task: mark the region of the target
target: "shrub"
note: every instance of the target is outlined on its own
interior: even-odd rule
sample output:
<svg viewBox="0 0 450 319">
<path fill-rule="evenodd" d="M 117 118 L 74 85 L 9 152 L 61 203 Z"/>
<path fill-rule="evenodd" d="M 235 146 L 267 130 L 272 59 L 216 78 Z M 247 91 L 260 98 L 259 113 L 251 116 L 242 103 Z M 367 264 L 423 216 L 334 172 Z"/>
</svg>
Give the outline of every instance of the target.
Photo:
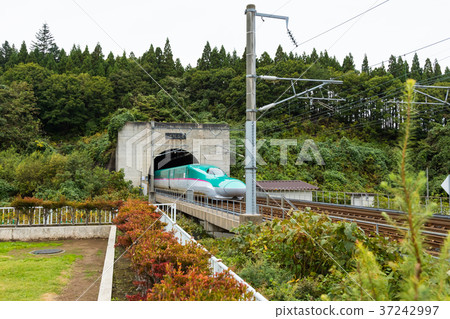
<svg viewBox="0 0 450 319">
<path fill-rule="evenodd" d="M 16 190 L 14 186 L 13 186 L 5 180 L 4 179 L 0 179 L 0 201 L 8 199 Z"/>
<path fill-rule="evenodd" d="M 116 245 L 128 248 L 127 257 L 131 259 L 132 268 L 136 274 L 137 280 L 134 282 L 139 292 L 133 295 L 127 296 L 129 300 L 239 300 L 251 298 L 251 294 L 246 293 L 246 287 L 235 280 L 225 273 L 212 276 L 209 261 L 210 254 L 195 242 L 190 242 L 185 245 L 181 245 L 172 233 L 163 231 L 164 224 L 159 221 L 160 214 L 156 213 L 155 208 L 146 202 L 134 200 L 129 200 L 120 208 L 118 216 L 114 220 L 122 234 L 118 237 Z"/>
<path fill-rule="evenodd" d="M 161 281 L 167 270 L 167 265 L 172 265 L 173 268 L 186 272 L 194 266 L 203 272 L 208 272 L 209 268 L 209 260 L 210 254 L 195 243 L 192 242 L 182 246 L 171 233 L 163 232 L 159 230 L 148 230 L 145 234 L 139 241 L 137 245 L 133 246 L 130 251 L 131 259 L 133 266 L 139 278 L 144 279 L 143 285 L 148 288 Z"/>
<path fill-rule="evenodd" d="M 207 272 L 202 271 L 196 267 L 190 268 L 187 272 L 183 272 L 180 268 L 176 268 L 169 266 L 163 279 L 160 284 L 155 284 L 152 290 L 149 291 L 145 299 L 155 301 L 212 301 L 216 300 L 225 301 L 252 300 L 253 294 L 246 291 L 247 287 L 242 283 L 238 283 L 229 273 L 225 272 L 219 273 L 212 276 Z"/>
</svg>

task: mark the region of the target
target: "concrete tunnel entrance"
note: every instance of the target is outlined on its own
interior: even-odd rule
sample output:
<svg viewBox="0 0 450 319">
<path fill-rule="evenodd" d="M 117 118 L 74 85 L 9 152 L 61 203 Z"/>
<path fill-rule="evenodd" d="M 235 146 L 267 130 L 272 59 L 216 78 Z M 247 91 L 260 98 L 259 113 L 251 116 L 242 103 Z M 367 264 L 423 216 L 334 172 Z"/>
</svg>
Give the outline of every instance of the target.
<svg viewBox="0 0 450 319">
<path fill-rule="evenodd" d="M 188 151 L 181 149 L 177 148 L 175 149 L 170 149 L 161 153 L 155 157 L 153 163 L 155 171 L 160 169 L 164 169 L 176 167 L 185 165 L 194 164 L 199 164 L 198 160 Z M 150 177 L 149 175 L 148 181 L 150 181 Z"/>
<path fill-rule="evenodd" d="M 127 122 L 123 128 L 118 132 L 118 139 L 116 151 L 116 170 L 124 169 L 125 179 L 132 181 L 134 187 L 144 187 L 145 181 L 151 170 L 155 170 L 190 164 L 205 164 L 214 165 L 220 168 L 228 175 L 230 170 L 230 135 L 229 126 L 224 124 L 167 123 L 157 122 Z"/>
</svg>

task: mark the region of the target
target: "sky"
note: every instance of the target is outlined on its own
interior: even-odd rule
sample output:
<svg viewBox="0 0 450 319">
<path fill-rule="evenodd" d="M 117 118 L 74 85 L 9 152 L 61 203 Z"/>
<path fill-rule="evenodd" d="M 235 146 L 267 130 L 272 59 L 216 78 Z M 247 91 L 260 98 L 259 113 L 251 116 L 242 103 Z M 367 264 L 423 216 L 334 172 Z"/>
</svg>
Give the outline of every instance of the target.
<svg viewBox="0 0 450 319">
<path fill-rule="evenodd" d="M 299 44 L 308 40 L 375 6 L 379 6 L 355 19 L 295 48 L 287 35 L 285 22 L 281 20 L 256 18 L 256 48 L 258 57 L 265 50 L 273 57 L 279 44 L 286 52 L 310 53 L 314 47 L 318 52 L 326 50 L 341 62 L 351 52 L 358 70 L 366 53 L 370 65 L 375 67 L 388 60 L 391 54 L 397 56 L 414 51 L 404 57 L 410 64 L 415 50 L 442 40 L 446 41 L 418 51 L 422 67 L 425 59 L 437 60 L 443 69 L 450 64 L 450 24 L 448 18 L 450 7 L 449 0 L 341 0 L 227 0 L 220 1 L 208 0 L 144 0 L 23 0 L 3 1 L 0 13 L 0 42 L 8 41 L 19 47 L 23 40 L 29 47 L 44 22 L 48 24 L 58 46 L 69 52 L 73 44 L 79 44 L 83 49 L 87 44 L 91 52 L 97 43 L 101 44 L 105 57 L 110 51 L 119 56 L 125 51 L 140 56 L 152 45 L 163 48 L 168 37 L 175 58 L 179 58 L 185 67 L 188 63 L 195 67 L 208 40 L 212 47 L 223 45 L 228 52 L 236 51 L 241 56 L 245 47 L 245 11 L 247 4 L 255 4 L 257 12 L 289 16 L 289 28 Z"/>
</svg>

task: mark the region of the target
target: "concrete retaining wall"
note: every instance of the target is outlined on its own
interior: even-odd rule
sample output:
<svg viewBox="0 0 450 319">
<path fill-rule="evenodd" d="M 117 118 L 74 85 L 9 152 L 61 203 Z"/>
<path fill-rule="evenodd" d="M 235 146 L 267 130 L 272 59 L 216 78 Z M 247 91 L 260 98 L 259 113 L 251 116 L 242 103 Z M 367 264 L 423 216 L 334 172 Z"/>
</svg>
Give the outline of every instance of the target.
<svg viewBox="0 0 450 319">
<path fill-rule="evenodd" d="M 72 239 L 104 238 L 109 238 L 111 225 L 89 225 L 87 226 L 63 226 L 41 227 L 27 227 L 5 228 L 0 228 L 0 241 L 26 241 L 49 240 Z"/>
</svg>

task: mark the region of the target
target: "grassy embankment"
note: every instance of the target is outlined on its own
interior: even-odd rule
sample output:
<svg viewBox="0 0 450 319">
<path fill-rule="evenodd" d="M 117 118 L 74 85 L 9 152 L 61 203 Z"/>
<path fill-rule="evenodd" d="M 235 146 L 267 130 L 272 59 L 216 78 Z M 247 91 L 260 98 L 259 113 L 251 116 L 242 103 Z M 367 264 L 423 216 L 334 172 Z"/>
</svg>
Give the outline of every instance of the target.
<svg viewBox="0 0 450 319">
<path fill-rule="evenodd" d="M 0 301 L 7 301 L 43 300 L 45 294 L 58 294 L 70 278 L 70 270 L 73 263 L 82 256 L 71 254 L 63 254 L 47 256 L 42 256 L 30 254 L 29 252 L 38 249 L 45 249 L 61 245 L 61 243 L 55 242 L 36 243 L 16 242 L 0 242 Z"/>
</svg>

